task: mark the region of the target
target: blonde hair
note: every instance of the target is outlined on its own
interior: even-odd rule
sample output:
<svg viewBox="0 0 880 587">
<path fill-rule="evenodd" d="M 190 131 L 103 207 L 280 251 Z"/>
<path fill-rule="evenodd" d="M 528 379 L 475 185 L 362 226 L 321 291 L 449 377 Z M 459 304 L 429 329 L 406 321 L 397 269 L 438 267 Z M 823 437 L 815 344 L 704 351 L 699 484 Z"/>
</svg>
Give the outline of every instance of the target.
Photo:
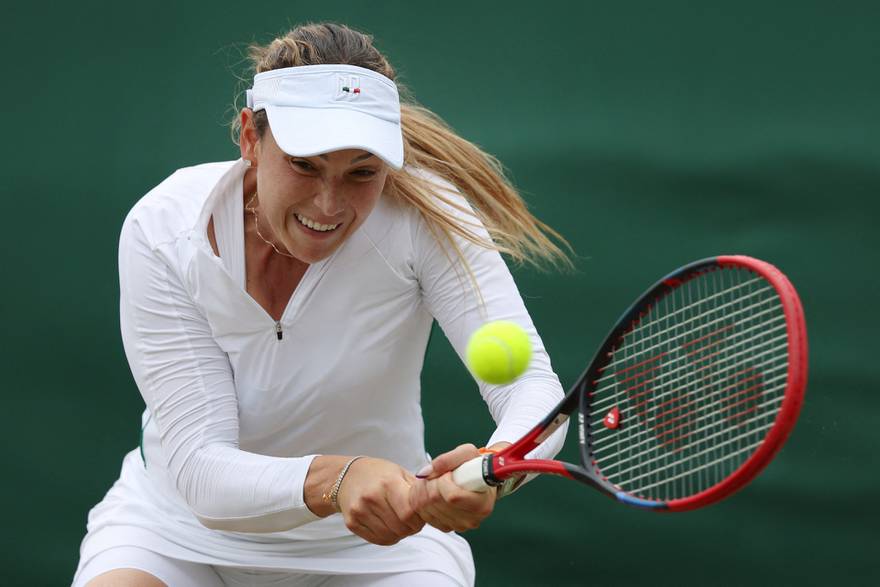
<svg viewBox="0 0 880 587">
<path fill-rule="evenodd" d="M 531 214 L 522 198 L 506 177 L 498 160 L 458 135 L 431 111 L 417 104 L 398 82 L 401 99 L 401 120 L 404 142 L 404 169 L 389 173 L 384 193 L 418 209 L 431 231 L 450 244 L 472 278 L 470 269 L 454 239 L 455 235 L 480 246 L 495 249 L 507 255 L 517 264 L 528 263 L 544 269 L 546 263 L 558 268 L 573 268 L 569 256 L 550 238 L 558 240 L 570 253 L 572 248 L 561 235 Z M 373 45 L 371 36 L 334 23 L 302 24 L 264 46 L 253 44 L 247 48 L 255 73 L 288 67 L 323 64 L 347 64 L 368 68 L 395 81 L 396 73 L 387 60 Z M 449 182 L 465 197 L 473 212 L 444 193 L 430 177 L 431 173 Z M 261 138 L 269 124 L 264 110 L 254 115 L 254 123 Z M 231 130 L 233 139 L 237 144 L 240 131 L 240 118 L 235 116 Z M 472 229 L 479 227 L 478 218 L 492 239 L 489 243 Z M 430 174 L 412 173 L 407 169 L 422 169 Z M 462 216 L 474 218 L 474 222 L 463 220 Z"/>
</svg>

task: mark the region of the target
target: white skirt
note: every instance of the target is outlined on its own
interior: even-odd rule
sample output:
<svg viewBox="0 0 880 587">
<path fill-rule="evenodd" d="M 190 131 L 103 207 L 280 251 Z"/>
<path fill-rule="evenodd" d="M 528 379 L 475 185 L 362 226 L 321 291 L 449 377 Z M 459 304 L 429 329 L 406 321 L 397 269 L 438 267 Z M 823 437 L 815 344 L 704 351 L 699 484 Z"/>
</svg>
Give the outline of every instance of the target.
<svg viewBox="0 0 880 587">
<path fill-rule="evenodd" d="M 445 533 L 426 525 L 422 531 L 391 546 L 376 546 L 352 534 L 345 526 L 341 516 L 334 515 L 286 532 L 253 534 L 211 530 L 200 524 L 159 467 L 147 472 L 136 448 L 125 456 L 120 476 L 101 502 L 89 511 L 87 533 L 82 542 L 77 573 L 96 555 L 114 547 L 131 546 L 142 548 L 172 558 L 191 562 L 247 569 L 323 575 L 355 575 L 431 571 L 443 573 L 463 585 L 474 585 L 475 575 L 472 553 L 466 541 L 455 533 Z"/>
</svg>

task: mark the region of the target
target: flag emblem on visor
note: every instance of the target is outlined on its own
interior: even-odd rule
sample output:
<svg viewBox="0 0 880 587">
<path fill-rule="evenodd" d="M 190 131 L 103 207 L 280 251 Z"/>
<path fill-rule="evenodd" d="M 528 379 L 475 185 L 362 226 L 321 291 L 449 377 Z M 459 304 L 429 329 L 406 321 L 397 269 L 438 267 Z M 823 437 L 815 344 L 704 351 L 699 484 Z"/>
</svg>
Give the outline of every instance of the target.
<svg viewBox="0 0 880 587">
<path fill-rule="evenodd" d="M 348 101 L 356 99 L 361 94 L 360 77 L 355 75 L 341 75 L 337 77 L 338 84 L 338 88 L 335 100 L 339 101 L 340 100 Z"/>
</svg>

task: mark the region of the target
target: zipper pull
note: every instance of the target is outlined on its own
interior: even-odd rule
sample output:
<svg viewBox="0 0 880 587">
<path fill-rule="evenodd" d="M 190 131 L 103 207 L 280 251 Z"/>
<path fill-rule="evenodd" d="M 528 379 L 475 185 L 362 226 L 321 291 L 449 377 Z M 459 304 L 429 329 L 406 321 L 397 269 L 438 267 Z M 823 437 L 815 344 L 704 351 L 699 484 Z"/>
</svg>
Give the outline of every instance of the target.
<svg viewBox="0 0 880 587">
<path fill-rule="evenodd" d="M 277 338 L 279 341 L 282 340 L 283 334 L 281 325 L 280 321 L 276 321 L 275 328 Z"/>
</svg>

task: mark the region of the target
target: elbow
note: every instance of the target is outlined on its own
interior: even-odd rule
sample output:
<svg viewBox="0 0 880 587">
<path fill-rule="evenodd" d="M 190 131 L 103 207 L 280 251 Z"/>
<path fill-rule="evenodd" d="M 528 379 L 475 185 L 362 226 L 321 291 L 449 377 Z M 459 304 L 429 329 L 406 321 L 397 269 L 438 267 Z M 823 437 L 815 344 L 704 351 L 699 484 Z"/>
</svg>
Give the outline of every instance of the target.
<svg viewBox="0 0 880 587">
<path fill-rule="evenodd" d="M 213 491 L 186 492 L 181 489 L 181 493 L 190 511 L 202 526 L 212 530 L 252 533 L 280 532 L 292 529 L 318 518 L 303 505 L 299 507 L 291 507 L 284 509 L 275 509 L 264 503 L 262 508 L 233 497 L 238 493 L 222 486 L 215 486 Z"/>
<path fill-rule="evenodd" d="M 209 475 L 211 468 L 203 460 L 199 465 L 185 469 L 187 473 L 178 477 L 177 488 L 188 508 L 201 525 L 211 530 L 250 533 L 266 533 L 287 531 L 318 519 L 308 508 L 303 501 L 287 499 L 288 493 L 280 493 L 276 498 L 257 501 L 243 497 L 259 494 L 259 487 L 242 480 L 241 475 L 215 470 Z M 216 462 L 228 462 L 225 458 Z M 208 472 L 199 467 L 207 467 Z"/>
</svg>

